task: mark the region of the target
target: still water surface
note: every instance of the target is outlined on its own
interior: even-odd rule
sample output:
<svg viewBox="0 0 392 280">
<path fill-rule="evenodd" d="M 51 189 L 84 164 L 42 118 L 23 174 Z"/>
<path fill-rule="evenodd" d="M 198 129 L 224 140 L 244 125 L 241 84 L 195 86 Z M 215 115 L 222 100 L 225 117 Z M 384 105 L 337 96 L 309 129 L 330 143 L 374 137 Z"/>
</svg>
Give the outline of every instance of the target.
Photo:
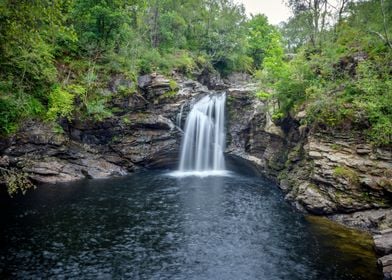
<svg viewBox="0 0 392 280">
<path fill-rule="evenodd" d="M 175 178 L 162 171 L 146 171 L 121 178 L 106 180 L 90 180 L 53 186 L 43 186 L 23 197 L 11 200 L 5 197 L 1 197 L 0 260 L 0 278 L 13 279 L 223 279 L 299 279 L 381 279 L 376 270 L 375 259 L 368 237 L 337 227 L 317 218 L 306 218 L 288 206 L 275 185 L 261 178 L 233 174 L 228 177 L 198 177 Z"/>
</svg>

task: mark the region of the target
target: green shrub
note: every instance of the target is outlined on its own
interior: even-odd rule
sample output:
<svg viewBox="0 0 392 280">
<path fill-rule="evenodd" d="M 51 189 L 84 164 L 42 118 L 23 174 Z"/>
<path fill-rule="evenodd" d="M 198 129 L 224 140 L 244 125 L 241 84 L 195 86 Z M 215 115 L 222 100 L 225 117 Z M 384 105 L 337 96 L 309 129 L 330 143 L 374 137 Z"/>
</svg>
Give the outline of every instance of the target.
<svg viewBox="0 0 392 280">
<path fill-rule="evenodd" d="M 49 104 L 47 114 L 47 119 L 53 121 L 57 120 L 57 118 L 61 117 L 70 118 L 72 114 L 74 107 L 74 95 L 62 88 L 61 86 L 57 85 L 53 89 L 49 96 Z"/>
<path fill-rule="evenodd" d="M 20 115 L 19 109 L 16 103 L 12 98 L 4 97 L 0 97 L 0 124 L 1 134 L 9 134 L 17 130 L 17 123 L 19 119 L 19 115 Z"/>
<path fill-rule="evenodd" d="M 87 112 L 88 115 L 92 117 L 96 120 L 98 121 L 102 121 L 104 119 L 112 116 L 113 115 L 111 111 L 106 108 L 106 100 L 102 99 L 96 99 L 90 101 L 86 104 Z"/>
<path fill-rule="evenodd" d="M 158 50 L 154 49 L 152 49 L 144 52 L 138 63 L 138 67 L 141 74 L 147 74 L 157 70 L 158 66 L 162 63 L 160 63 L 161 59 L 161 56 Z"/>
<path fill-rule="evenodd" d="M 263 101 L 265 101 L 271 98 L 271 94 L 264 91 L 260 91 L 256 93 L 256 97 Z"/>
<path fill-rule="evenodd" d="M 174 80 L 170 80 L 169 82 L 169 86 L 172 91 L 174 91 L 178 90 L 178 85 L 176 81 Z"/>
<path fill-rule="evenodd" d="M 17 130 L 19 122 L 25 118 L 41 116 L 45 111 L 44 107 L 40 101 L 32 96 L 21 93 L 15 93 L 13 97 L 6 95 L 0 97 L 0 134 L 5 135 L 15 132 Z"/>
<path fill-rule="evenodd" d="M 196 66 L 196 64 L 189 52 L 185 51 L 181 51 L 177 52 L 173 55 L 167 55 L 166 58 L 171 63 L 168 65 L 170 69 L 166 69 L 168 70 L 175 69 L 180 72 L 186 74 L 191 73 Z"/>
<path fill-rule="evenodd" d="M 23 194 L 25 194 L 27 190 L 31 188 L 35 188 L 35 187 L 28 177 L 28 174 L 20 170 L 13 168 L 11 169 L 1 169 L 1 174 L 6 184 L 8 193 L 11 197 L 20 191 Z"/>
</svg>

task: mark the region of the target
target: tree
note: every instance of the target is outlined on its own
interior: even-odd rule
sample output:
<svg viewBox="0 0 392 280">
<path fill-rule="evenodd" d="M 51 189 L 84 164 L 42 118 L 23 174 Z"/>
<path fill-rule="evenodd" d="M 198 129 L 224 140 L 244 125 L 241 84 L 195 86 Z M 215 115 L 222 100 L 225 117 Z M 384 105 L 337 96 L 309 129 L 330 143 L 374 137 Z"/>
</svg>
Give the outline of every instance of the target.
<svg viewBox="0 0 392 280">
<path fill-rule="evenodd" d="M 322 41 L 320 36 L 326 29 L 327 25 L 331 23 L 327 18 L 331 15 L 330 10 L 331 6 L 329 4 L 328 0 L 288 0 L 287 3 L 294 13 L 294 17 L 300 17 L 306 31 L 308 35 L 308 39 L 311 44 L 314 48 L 320 47 Z"/>
<path fill-rule="evenodd" d="M 272 44 L 274 44 L 277 32 L 276 28 L 269 24 L 266 15 L 256 15 L 251 18 L 247 23 L 248 35 L 248 52 L 249 56 L 253 58 L 254 64 L 255 69 L 261 68 L 261 67 L 266 56 L 268 51 L 272 48 Z"/>
</svg>

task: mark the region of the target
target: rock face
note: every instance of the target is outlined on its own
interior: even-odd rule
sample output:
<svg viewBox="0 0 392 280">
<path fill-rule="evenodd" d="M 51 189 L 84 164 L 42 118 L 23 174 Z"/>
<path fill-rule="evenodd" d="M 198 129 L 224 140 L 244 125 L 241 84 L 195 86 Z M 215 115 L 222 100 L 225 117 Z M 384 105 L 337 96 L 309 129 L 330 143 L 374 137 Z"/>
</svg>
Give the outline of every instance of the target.
<svg viewBox="0 0 392 280">
<path fill-rule="evenodd" d="M 267 104 L 255 98 L 254 95 L 256 87 L 251 84 L 246 84 L 242 85 L 237 81 L 235 87 L 231 87 L 227 90 L 228 94 L 228 117 L 229 121 L 227 137 L 228 139 L 227 154 L 234 155 L 253 162 L 262 168 L 265 173 L 273 177 L 277 176 L 280 170 L 284 167 L 285 159 L 285 153 L 288 149 L 289 144 L 283 135 L 282 129 L 271 122 Z"/>
<path fill-rule="evenodd" d="M 392 159 L 390 150 L 374 149 L 369 145 L 354 137 L 343 134 L 310 133 L 304 142 L 297 145 L 288 155 L 288 162 L 287 167 L 281 174 L 280 179 L 287 185 L 288 199 L 296 201 L 308 211 L 317 214 L 347 213 L 371 209 L 390 207 L 392 205 L 390 187 L 392 183 Z M 314 195 L 303 194 L 303 186 L 304 182 L 308 184 L 308 188 L 312 189 Z M 317 197 L 318 204 L 307 201 L 313 196 Z M 324 205 L 323 209 L 319 208 L 320 203 Z"/>
<path fill-rule="evenodd" d="M 378 264 L 382 270 L 384 275 L 384 279 L 392 279 L 392 229 L 388 229 L 390 230 L 385 230 L 380 232 L 379 234 L 374 236 L 375 249 L 382 257 L 378 259 Z"/>
<path fill-rule="evenodd" d="M 103 178 L 111 176 L 125 175 L 128 172 L 123 168 L 107 161 L 104 157 L 91 147 L 68 139 L 65 135 L 55 133 L 50 125 L 46 125 L 41 123 L 29 122 L 22 129 L 12 140 L 10 146 L 3 152 L 9 160 L 9 165 L 16 166 L 28 174 L 31 179 L 36 182 L 51 183 L 64 182 L 86 178 Z"/>
<path fill-rule="evenodd" d="M 379 254 L 384 255 L 391 254 L 392 252 L 392 229 L 388 229 L 388 230 L 381 231 L 379 235 L 375 235 L 374 237 L 375 247 L 376 250 Z"/>
<path fill-rule="evenodd" d="M 374 148 L 361 139 L 360 135 L 350 135 L 349 133 L 337 132 L 308 131 L 308 127 L 300 126 L 300 120 L 306 116 L 305 112 L 299 112 L 295 118 L 283 120 L 276 124 L 271 119 L 270 106 L 254 97 L 255 88 L 248 82 L 241 83 L 237 80 L 235 86 L 229 88 L 228 108 L 230 124 L 228 128 L 228 144 L 227 152 L 251 161 L 260 166 L 265 174 L 277 180 L 281 188 L 286 194 L 286 199 L 292 202 L 295 207 L 304 211 L 320 215 L 327 215 L 385 208 L 390 208 L 392 204 L 391 188 L 392 184 L 392 154 L 390 149 Z"/>
<path fill-rule="evenodd" d="M 56 132 L 52 125 L 39 122 L 27 122 L 14 137 L 0 141 L 0 166 L 4 168 L 12 168 L 25 172 L 30 179 L 38 183 L 49 183 L 64 182 L 86 178 L 102 178 L 123 175 L 140 167 L 176 165 L 178 157 L 178 150 L 182 135 L 181 126 L 191 105 L 194 101 L 208 93 L 208 89 L 197 82 L 177 78 L 176 83 L 160 75 L 153 74 L 144 76 L 138 78 L 139 93 L 133 93 L 126 97 L 120 94 L 111 101 L 115 112 L 113 116 L 100 121 L 96 121 L 89 119 L 68 121 L 64 120 L 61 124 L 63 132 Z M 109 84 L 109 90 L 116 94 L 118 86 L 132 83 L 120 78 L 116 78 Z M 182 116 L 178 115 L 183 110 Z"/>
<path fill-rule="evenodd" d="M 380 231 L 385 230 L 392 228 L 392 207 L 387 209 L 375 209 L 355 212 L 348 214 L 335 214 L 329 217 L 333 220 L 346 225 L 353 228 L 357 228 L 363 230 L 376 234 Z"/>
</svg>

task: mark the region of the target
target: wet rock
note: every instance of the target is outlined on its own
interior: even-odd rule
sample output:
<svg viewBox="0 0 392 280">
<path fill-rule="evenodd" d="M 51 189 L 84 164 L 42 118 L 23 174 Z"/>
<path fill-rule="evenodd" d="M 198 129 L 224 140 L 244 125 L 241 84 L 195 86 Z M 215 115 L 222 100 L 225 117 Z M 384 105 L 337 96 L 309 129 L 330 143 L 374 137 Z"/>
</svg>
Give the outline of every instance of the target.
<svg viewBox="0 0 392 280">
<path fill-rule="evenodd" d="M 230 73 L 232 74 L 228 75 L 224 81 L 226 84 L 231 85 L 237 85 L 235 86 L 241 85 L 245 85 L 247 86 L 253 82 L 252 76 L 246 73 Z"/>
<path fill-rule="evenodd" d="M 105 178 L 115 176 L 121 176 L 127 174 L 126 170 L 92 154 L 84 153 L 79 158 L 68 161 L 53 157 L 48 157 L 36 159 L 25 157 L 20 159 L 20 166 L 23 166 L 23 170 L 28 173 L 30 178 L 39 183 L 50 183 L 65 182 L 77 180 L 84 178 L 94 179 L 101 178 Z"/>
<path fill-rule="evenodd" d="M 228 86 L 229 85 L 225 84 L 220 75 L 216 70 L 209 68 L 204 68 L 201 73 L 198 77 L 197 79 L 201 84 L 205 85 L 211 90 L 223 90 L 227 88 Z"/>
<path fill-rule="evenodd" d="M 378 260 L 378 264 L 382 271 L 384 276 L 384 279 L 392 279 L 392 228 L 389 228 L 389 229 L 381 231 L 376 235 L 373 236 L 376 252 L 381 256 Z"/>
<path fill-rule="evenodd" d="M 371 232 L 376 233 L 385 229 L 392 228 L 392 209 L 374 209 L 372 210 L 368 210 L 362 211 L 346 214 L 337 214 L 330 216 L 330 218 L 340 223 L 350 227 L 357 228 Z"/>
<path fill-rule="evenodd" d="M 146 97 L 147 100 L 153 101 L 164 94 L 173 90 L 171 86 L 170 80 L 165 77 L 165 76 L 157 74 L 158 73 L 153 73 L 151 74 L 138 77 L 138 85 Z"/>
<path fill-rule="evenodd" d="M 309 212 L 315 214 L 328 214 L 333 213 L 336 209 L 336 205 L 329 199 L 327 195 L 323 194 L 316 186 L 308 183 L 302 183 L 298 188 L 298 194 L 295 199 Z"/>
<path fill-rule="evenodd" d="M 295 116 L 294 118 L 299 121 L 300 121 L 306 118 L 307 114 L 307 112 L 303 110 L 303 111 L 298 112 Z"/>
<path fill-rule="evenodd" d="M 148 75 L 139 76 L 138 79 L 138 86 L 142 89 L 146 89 L 148 85 L 149 86 L 150 86 L 152 82 L 152 77 L 149 73 Z"/>
<path fill-rule="evenodd" d="M 387 255 L 378 259 L 378 265 L 381 269 L 383 273 L 384 279 L 384 280 L 388 280 L 392 279 L 392 254 L 388 255 Z"/>
<path fill-rule="evenodd" d="M 264 131 L 270 134 L 275 135 L 284 139 L 285 135 L 282 129 L 275 124 L 272 120 L 269 113 L 267 114 L 266 115 L 266 122 L 265 126 Z"/>
<path fill-rule="evenodd" d="M 348 213 L 352 212 L 391 206 L 392 202 L 388 194 L 388 188 L 391 177 L 388 171 L 392 169 L 392 161 L 388 161 L 380 160 L 374 156 L 373 152 L 369 145 L 362 143 L 358 143 L 358 139 L 346 135 L 308 134 L 306 140 L 303 145 L 303 152 L 301 156 L 301 165 L 298 160 L 287 167 L 289 180 L 292 188 L 288 188 L 289 192 L 296 189 L 300 185 L 305 182 L 309 182 L 314 186 L 322 193 L 328 193 L 327 199 L 329 199 L 330 203 L 336 205 L 335 212 L 344 212 Z M 302 166 L 309 166 L 308 173 L 304 175 Z M 297 199 L 294 191 L 294 195 L 290 196 L 293 200 Z"/>
<path fill-rule="evenodd" d="M 285 134 L 280 127 L 276 126 L 271 120 L 268 110 L 268 105 L 264 102 L 255 97 L 255 93 L 258 87 L 254 84 L 240 84 L 238 85 L 233 85 L 227 90 L 228 98 L 227 106 L 229 123 L 227 136 L 228 140 L 227 152 L 233 155 L 241 157 L 245 159 L 250 159 L 261 167 L 266 175 L 272 178 L 277 178 L 278 174 L 284 167 L 289 148 L 288 143 L 285 139 Z"/>
<path fill-rule="evenodd" d="M 379 234 L 374 236 L 374 240 L 375 246 L 376 251 L 381 255 L 383 255 L 392 254 L 392 229 L 388 229 L 386 230 L 380 231 Z"/>
<path fill-rule="evenodd" d="M 10 163 L 9 157 L 5 155 L 5 156 L 0 157 L 0 167 L 8 167 Z"/>
</svg>

